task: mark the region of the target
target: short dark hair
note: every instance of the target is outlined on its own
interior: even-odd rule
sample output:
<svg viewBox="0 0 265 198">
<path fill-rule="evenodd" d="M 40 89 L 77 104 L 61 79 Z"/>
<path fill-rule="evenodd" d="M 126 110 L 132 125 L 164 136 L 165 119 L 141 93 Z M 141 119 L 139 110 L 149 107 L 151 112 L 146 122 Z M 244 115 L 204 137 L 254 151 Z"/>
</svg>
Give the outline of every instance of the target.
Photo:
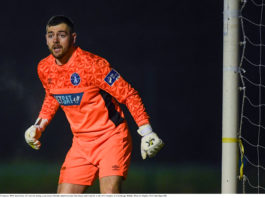
<svg viewBox="0 0 265 198">
<path fill-rule="evenodd" d="M 75 32 L 74 31 L 74 24 L 72 20 L 70 18 L 63 15 L 55 15 L 57 16 L 53 16 L 48 20 L 46 28 L 47 27 L 54 26 L 58 25 L 62 23 L 66 23 L 64 24 L 68 25 L 69 28 L 71 33 Z"/>
</svg>

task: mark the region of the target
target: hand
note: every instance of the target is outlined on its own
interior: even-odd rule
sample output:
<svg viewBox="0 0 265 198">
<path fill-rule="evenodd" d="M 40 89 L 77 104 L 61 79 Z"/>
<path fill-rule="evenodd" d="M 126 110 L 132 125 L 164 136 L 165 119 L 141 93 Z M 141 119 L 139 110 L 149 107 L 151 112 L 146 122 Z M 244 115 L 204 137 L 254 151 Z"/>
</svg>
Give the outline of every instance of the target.
<svg viewBox="0 0 265 198">
<path fill-rule="evenodd" d="M 35 123 L 35 124 L 31 126 L 31 127 L 26 130 L 25 135 L 25 139 L 26 141 L 33 149 L 38 150 L 40 149 L 41 143 L 39 140 L 39 137 L 40 139 L 42 133 L 45 129 L 48 124 L 48 120 L 46 119 L 38 118 Z"/>
<path fill-rule="evenodd" d="M 39 137 L 40 139 L 42 133 L 38 126 L 34 125 L 33 125 L 27 129 L 25 133 L 25 139 L 29 146 L 31 146 L 33 149 L 38 150 L 40 149 L 41 144 L 39 140 Z"/>
<path fill-rule="evenodd" d="M 143 125 L 145 126 L 141 126 L 138 130 L 138 133 L 143 136 L 141 140 L 141 154 L 143 159 L 146 159 L 147 155 L 149 157 L 154 157 L 158 152 L 164 145 L 163 141 L 158 137 L 156 133 L 152 132 L 152 129 L 150 125 Z"/>
<path fill-rule="evenodd" d="M 149 134 L 142 137 L 141 144 L 141 154 L 143 159 L 146 159 L 147 156 L 151 158 L 152 157 L 154 157 L 157 153 L 164 145 L 163 141 L 158 137 L 156 133 L 153 132 Z"/>
</svg>

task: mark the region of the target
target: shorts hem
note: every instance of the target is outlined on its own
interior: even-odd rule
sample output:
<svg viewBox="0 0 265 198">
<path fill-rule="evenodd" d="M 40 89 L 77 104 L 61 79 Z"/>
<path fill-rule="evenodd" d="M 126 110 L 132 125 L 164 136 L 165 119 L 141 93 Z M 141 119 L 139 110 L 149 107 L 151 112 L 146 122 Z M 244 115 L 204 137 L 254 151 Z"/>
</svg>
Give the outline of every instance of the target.
<svg viewBox="0 0 265 198">
<path fill-rule="evenodd" d="M 124 181 L 127 177 L 127 175 L 123 174 L 105 174 L 107 175 L 103 175 L 99 176 L 99 180 L 100 179 L 104 177 L 113 176 L 121 176 Z"/>
<path fill-rule="evenodd" d="M 58 184 L 66 183 L 71 184 L 83 185 L 88 186 L 92 186 L 93 184 L 93 182 L 85 182 L 71 181 L 59 181 Z"/>
</svg>

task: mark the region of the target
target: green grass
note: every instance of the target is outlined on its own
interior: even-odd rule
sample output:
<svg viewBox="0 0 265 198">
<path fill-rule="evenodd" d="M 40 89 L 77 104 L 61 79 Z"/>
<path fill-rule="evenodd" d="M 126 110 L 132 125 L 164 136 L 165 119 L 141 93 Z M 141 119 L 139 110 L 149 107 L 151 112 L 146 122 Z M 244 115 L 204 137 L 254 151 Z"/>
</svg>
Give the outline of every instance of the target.
<svg viewBox="0 0 265 198">
<path fill-rule="evenodd" d="M 147 167 L 143 167 L 139 165 L 132 166 L 127 179 L 124 184 L 124 192 L 131 193 L 220 193 L 220 174 L 218 169 L 212 167 L 206 166 L 188 164 L 182 165 L 150 165 L 150 163 Z"/>
<path fill-rule="evenodd" d="M 15 162 L 5 163 L 0 165 L 0 193 L 49 193 L 56 192 L 57 180 L 58 182 L 59 167 L 57 164 L 53 164 L 36 162 L 19 162 Z"/>
<path fill-rule="evenodd" d="M 124 181 L 122 189 L 123 193 L 220 193 L 220 170 L 214 167 L 190 164 L 179 165 L 167 164 L 153 164 L 142 162 L 135 164 L 133 162 L 129 171 L 128 178 Z M 56 193 L 58 177 L 61 164 L 57 163 L 26 161 L 13 161 L 0 164 L 0 193 Z M 93 186 L 88 188 L 87 193 L 99 193 L 99 184 L 97 180 Z"/>
</svg>

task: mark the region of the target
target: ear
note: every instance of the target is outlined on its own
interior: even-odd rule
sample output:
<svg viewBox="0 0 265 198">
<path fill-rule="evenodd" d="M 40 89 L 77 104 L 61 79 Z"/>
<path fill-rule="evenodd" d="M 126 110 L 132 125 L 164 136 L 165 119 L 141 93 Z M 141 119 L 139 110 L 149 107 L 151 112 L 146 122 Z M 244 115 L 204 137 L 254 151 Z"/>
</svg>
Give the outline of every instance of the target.
<svg viewBox="0 0 265 198">
<path fill-rule="evenodd" d="M 76 43 L 77 35 L 75 32 L 73 33 L 72 34 L 72 39 L 73 45 Z"/>
</svg>

